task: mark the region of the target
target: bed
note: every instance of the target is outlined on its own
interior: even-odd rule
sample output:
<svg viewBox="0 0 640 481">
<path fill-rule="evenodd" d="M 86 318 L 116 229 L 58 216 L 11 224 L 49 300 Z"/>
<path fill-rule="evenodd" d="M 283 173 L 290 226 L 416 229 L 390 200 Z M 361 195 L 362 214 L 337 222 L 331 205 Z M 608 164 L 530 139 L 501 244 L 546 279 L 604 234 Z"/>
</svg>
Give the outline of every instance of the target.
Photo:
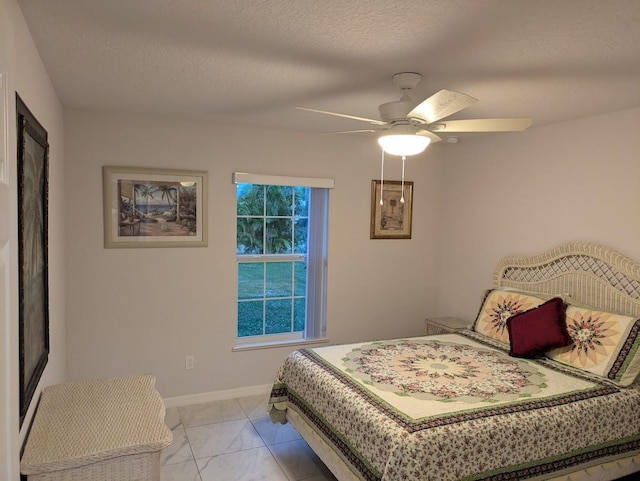
<svg viewBox="0 0 640 481">
<path fill-rule="evenodd" d="M 477 316 L 470 329 L 445 334 L 304 349 L 293 352 L 284 360 L 270 394 L 271 421 L 292 424 L 339 480 L 423 481 L 520 480 L 613 480 L 640 471 L 640 299 L 640 265 L 605 246 L 589 243 L 568 243 L 537 256 L 513 256 L 501 260 L 495 270 L 493 286 L 483 296 Z"/>
</svg>

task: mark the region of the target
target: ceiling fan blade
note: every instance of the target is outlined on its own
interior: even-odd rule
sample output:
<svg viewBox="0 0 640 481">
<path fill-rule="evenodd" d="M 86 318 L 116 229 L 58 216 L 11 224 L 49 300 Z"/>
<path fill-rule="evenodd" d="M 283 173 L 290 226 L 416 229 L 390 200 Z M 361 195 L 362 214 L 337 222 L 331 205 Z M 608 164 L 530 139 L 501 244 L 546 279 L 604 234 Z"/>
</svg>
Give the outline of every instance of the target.
<svg viewBox="0 0 640 481">
<path fill-rule="evenodd" d="M 497 132 L 520 131 L 526 130 L 532 124 L 532 120 L 528 118 L 495 118 L 493 119 L 477 119 L 455 120 L 439 122 L 429 125 L 429 129 L 435 132 Z"/>
<path fill-rule="evenodd" d="M 415 118 L 420 119 L 429 124 L 451 115 L 475 103 L 477 99 L 463 93 L 443 89 L 434 94 L 415 107 L 412 111 L 407 114 L 407 118 Z"/>
<path fill-rule="evenodd" d="M 363 129 L 359 130 L 340 131 L 336 132 L 329 132 L 329 134 L 334 135 L 342 134 L 359 133 L 369 133 L 378 132 L 378 130 L 372 129 Z"/>
<path fill-rule="evenodd" d="M 429 130 L 421 129 L 416 132 L 416 135 L 420 135 L 429 137 L 431 139 L 431 143 L 442 141 L 442 138 L 437 135 Z"/>
<path fill-rule="evenodd" d="M 362 117 L 345 114 L 314 109 L 301 107 L 296 107 L 296 109 L 301 110 L 318 113 L 340 117 L 350 119 L 362 121 L 370 123 L 376 125 L 387 125 L 387 123 L 379 120 L 366 118 Z"/>
</svg>

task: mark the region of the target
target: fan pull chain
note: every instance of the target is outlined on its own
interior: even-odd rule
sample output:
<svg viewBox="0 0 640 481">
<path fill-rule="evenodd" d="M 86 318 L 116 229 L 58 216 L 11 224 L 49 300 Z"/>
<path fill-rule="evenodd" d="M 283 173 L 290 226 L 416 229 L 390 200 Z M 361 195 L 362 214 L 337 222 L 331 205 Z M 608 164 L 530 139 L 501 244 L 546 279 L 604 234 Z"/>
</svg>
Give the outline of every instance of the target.
<svg viewBox="0 0 640 481">
<path fill-rule="evenodd" d="M 382 207 L 383 203 L 383 197 L 384 177 L 384 149 L 381 149 L 382 154 L 381 167 L 381 177 L 380 198 L 380 202 L 379 202 Z"/>
<path fill-rule="evenodd" d="M 405 169 L 405 164 L 406 156 L 402 156 L 402 178 L 401 197 L 400 202 L 403 203 L 405 202 L 404 195 L 404 189 Z"/>
</svg>

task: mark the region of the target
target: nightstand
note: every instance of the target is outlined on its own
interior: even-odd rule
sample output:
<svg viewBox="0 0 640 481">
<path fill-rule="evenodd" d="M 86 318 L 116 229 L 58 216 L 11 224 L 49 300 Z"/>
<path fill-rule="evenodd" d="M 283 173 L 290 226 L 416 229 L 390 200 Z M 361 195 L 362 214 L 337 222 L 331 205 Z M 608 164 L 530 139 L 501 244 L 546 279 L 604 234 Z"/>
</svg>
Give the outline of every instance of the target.
<svg viewBox="0 0 640 481">
<path fill-rule="evenodd" d="M 429 318 L 425 319 L 426 335 L 441 334 L 445 334 L 471 327 L 472 322 L 452 317 L 443 317 L 439 318 Z"/>
</svg>

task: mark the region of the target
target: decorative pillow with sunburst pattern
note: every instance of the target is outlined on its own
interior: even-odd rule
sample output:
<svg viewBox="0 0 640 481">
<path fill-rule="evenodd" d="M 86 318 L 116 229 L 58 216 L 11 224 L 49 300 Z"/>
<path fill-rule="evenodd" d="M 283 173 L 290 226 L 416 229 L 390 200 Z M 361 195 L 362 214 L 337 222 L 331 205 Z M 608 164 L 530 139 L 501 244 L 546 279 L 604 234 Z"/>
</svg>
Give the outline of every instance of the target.
<svg viewBox="0 0 640 481">
<path fill-rule="evenodd" d="M 529 310 L 538 306 L 548 300 L 517 291 L 509 290 L 492 289 L 487 292 L 473 327 L 475 331 L 509 345 L 509 336 L 506 325 L 507 320 L 512 316 Z"/>
<path fill-rule="evenodd" d="M 640 319 L 614 313 L 595 310 L 587 307 L 579 307 L 571 305 L 566 308 L 566 325 L 573 342 L 568 346 L 551 350 L 546 353 L 549 358 L 603 377 L 621 386 L 626 386 L 632 383 L 640 372 Z"/>
</svg>

